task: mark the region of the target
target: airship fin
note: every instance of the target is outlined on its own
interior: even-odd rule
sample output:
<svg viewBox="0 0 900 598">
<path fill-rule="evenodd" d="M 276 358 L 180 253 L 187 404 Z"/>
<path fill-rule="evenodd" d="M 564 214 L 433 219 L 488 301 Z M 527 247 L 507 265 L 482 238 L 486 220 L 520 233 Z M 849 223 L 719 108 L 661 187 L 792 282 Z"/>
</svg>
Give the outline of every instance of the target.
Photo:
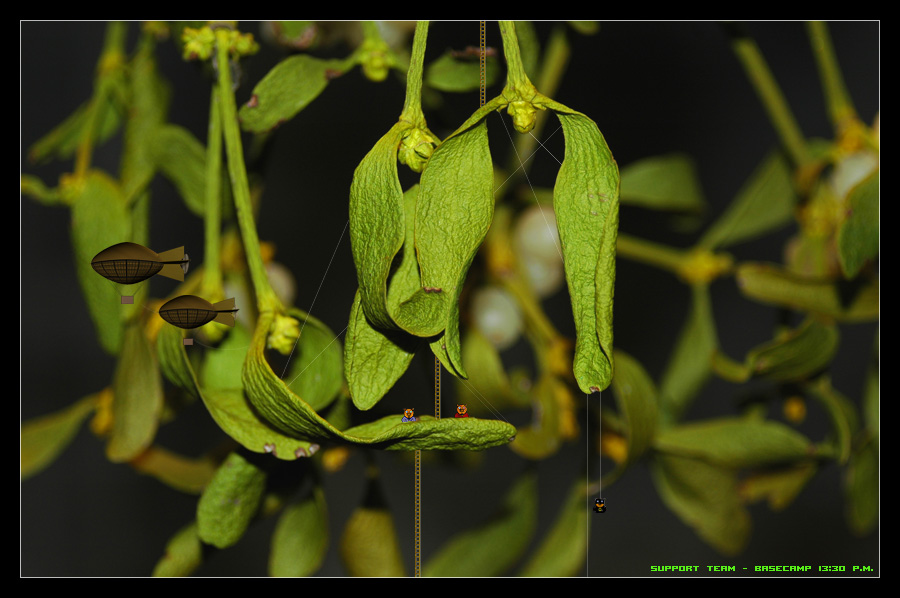
<svg viewBox="0 0 900 598">
<path fill-rule="evenodd" d="M 215 317 L 213 321 L 233 327 L 235 326 L 235 321 L 234 312 L 239 311 L 235 306 L 235 298 L 230 298 L 213 304 L 213 309 L 220 313 Z"/>
<path fill-rule="evenodd" d="M 172 249 L 158 254 L 160 262 L 165 263 L 158 274 L 175 280 L 182 281 L 187 270 L 188 257 L 184 251 L 184 246 L 178 248 Z"/>
</svg>

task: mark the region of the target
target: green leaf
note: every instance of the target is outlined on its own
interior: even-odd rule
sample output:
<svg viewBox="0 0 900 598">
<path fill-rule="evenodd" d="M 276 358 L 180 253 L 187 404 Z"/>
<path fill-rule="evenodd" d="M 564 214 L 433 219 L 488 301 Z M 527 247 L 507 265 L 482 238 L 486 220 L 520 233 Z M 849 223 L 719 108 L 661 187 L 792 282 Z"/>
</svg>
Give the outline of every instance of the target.
<svg viewBox="0 0 900 598">
<path fill-rule="evenodd" d="M 450 449 L 481 450 L 509 442 L 515 434 L 515 428 L 506 422 L 468 418 L 435 420 L 426 416 L 413 423 L 402 423 L 399 415 L 386 417 L 342 432 L 336 428 L 287 387 L 286 383 L 275 375 L 265 358 L 264 351 L 267 336 L 274 318 L 273 313 L 262 313 L 260 317 L 242 372 L 245 391 L 254 409 L 275 428 L 287 436 L 312 442 L 341 441 L 388 450 L 439 450 Z"/>
<path fill-rule="evenodd" d="M 586 490 L 583 482 L 577 482 L 570 491 L 553 526 L 543 540 L 538 548 L 522 569 L 520 575 L 530 577 L 565 577 L 572 576 L 584 566 L 588 540 L 588 506 L 586 502 Z"/>
<path fill-rule="evenodd" d="M 325 557 L 328 546 L 328 528 L 327 505 L 321 488 L 316 486 L 311 495 L 299 503 L 289 506 L 280 517 L 272 537 L 269 564 L 269 575 L 275 577 L 303 577 L 311 575 L 319 569 Z"/>
<path fill-rule="evenodd" d="M 685 154 L 676 153 L 642 159 L 621 169 L 621 202 L 653 209 L 699 212 L 703 210 L 706 205 L 701 185 L 693 160 Z"/>
<path fill-rule="evenodd" d="M 612 325 L 616 246 L 619 204 L 619 175 L 617 166 L 607 145 L 596 124 L 586 116 L 545 98 L 542 105 L 555 111 L 561 122 L 566 141 L 566 152 L 554 189 L 554 204 L 576 330 L 574 373 L 579 388 L 587 394 L 607 388 L 613 375 Z"/>
<path fill-rule="evenodd" d="M 756 473 L 749 476 L 740 484 L 739 491 L 742 499 L 746 502 L 751 503 L 766 499 L 772 511 L 781 511 L 790 505 L 817 471 L 817 466 L 813 463 L 803 463 L 797 466 Z"/>
<path fill-rule="evenodd" d="M 660 407 L 665 418 L 669 421 L 677 421 L 706 382 L 711 371 L 712 357 L 718 346 L 717 334 L 710 299 L 709 286 L 705 284 L 691 285 L 692 299 L 691 311 L 681 331 L 661 380 L 659 389 Z"/>
<path fill-rule="evenodd" d="M 343 562 L 350 575 L 356 577 L 405 577 L 404 559 L 401 553 L 391 512 L 386 508 L 384 499 L 378 486 L 377 477 L 370 471 L 366 494 L 363 504 L 355 510 L 346 523 L 340 541 L 340 554 Z"/>
<path fill-rule="evenodd" d="M 91 261 L 97 253 L 115 244 L 130 240 L 131 232 L 130 218 L 119 189 L 113 180 L 99 171 L 90 171 L 80 187 L 74 199 L 71 211 L 71 225 L 73 249 L 79 281 L 101 345 L 107 353 L 117 354 L 121 345 L 123 333 L 123 320 L 132 314 L 136 306 L 121 306 L 120 289 L 124 288 L 98 274 L 91 266 Z"/>
<path fill-rule="evenodd" d="M 151 155 L 159 171 L 170 180 L 176 188 L 190 211 L 197 216 L 202 216 L 205 212 L 205 201 L 206 151 L 204 145 L 193 136 L 187 129 L 174 125 L 166 125 L 158 128 L 151 142 Z"/>
<path fill-rule="evenodd" d="M 853 322 L 877 320 L 879 312 L 879 293 L 877 280 L 872 281 L 855 290 L 854 296 L 847 301 L 843 301 L 837 285 L 826 280 L 804 278 L 791 273 L 776 265 L 749 262 L 738 265 L 735 274 L 739 290 L 749 298 L 768 304 L 821 314 L 833 317 L 841 321 Z"/>
<path fill-rule="evenodd" d="M 241 538 L 258 509 L 265 487 L 267 474 L 256 465 L 237 452 L 233 452 L 219 468 L 198 502 L 197 513 L 198 535 L 203 542 L 222 548 L 233 545 Z"/>
<path fill-rule="evenodd" d="M 615 350 L 616 369 L 612 382 L 612 389 L 618 405 L 620 414 L 624 420 L 624 431 L 628 444 L 626 465 L 633 463 L 650 447 L 655 433 L 658 416 L 657 409 L 657 392 L 652 380 L 638 361 L 623 351 Z"/>
<path fill-rule="evenodd" d="M 377 403 L 405 372 L 411 362 L 419 343 L 418 339 L 401 331 L 381 331 L 370 324 L 361 307 L 361 294 L 357 290 L 351 312 L 345 343 L 345 355 L 344 360 L 345 374 L 353 403 L 359 410 L 369 410 Z"/>
<path fill-rule="evenodd" d="M 561 444 L 560 423 L 560 404 L 557 398 L 557 393 L 566 391 L 557 387 L 563 384 L 555 377 L 547 375 L 539 379 L 533 390 L 534 401 L 532 425 L 519 429 L 514 441 L 510 443 L 510 449 L 526 458 L 536 460 L 543 459 L 557 452 Z"/>
<path fill-rule="evenodd" d="M 569 25 L 579 33 L 583 35 L 591 35 L 596 34 L 599 30 L 600 26 L 597 21 L 568 21 Z"/>
<path fill-rule="evenodd" d="M 872 359 L 867 369 L 865 384 L 863 392 L 863 402 L 862 411 L 866 429 L 876 438 L 878 437 L 880 425 L 879 424 L 880 391 L 879 386 L 879 355 L 878 346 L 879 338 L 876 332 L 874 349 Z"/>
<path fill-rule="evenodd" d="M 209 458 L 192 459 L 179 455 L 157 446 L 152 446 L 130 462 L 131 466 L 137 471 L 154 477 L 165 484 L 177 490 L 192 494 L 200 494 L 213 477 L 219 464 Z"/>
<path fill-rule="evenodd" d="M 485 412 L 482 400 L 487 401 L 493 408 L 500 409 L 511 406 L 522 407 L 530 405 L 530 401 L 522 395 L 514 393 L 497 349 L 476 327 L 470 327 L 463 338 L 461 351 L 463 362 L 468 364 L 467 371 L 469 376 L 468 380 L 457 379 L 457 401 L 462 404 L 468 400 L 470 416 Z"/>
<path fill-rule="evenodd" d="M 708 249 L 719 248 L 743 242 L 772 231 L 793 221 L 793 212 L 797 198 L 793 188 L 790 166 L 782 152 L 774 152 L 768 156 L 750 177 L 726 210 L 706 232 L 697 246 Z"/>
<path fill-rule="evenodd" d="M 879 252 L 879 198 L 880 178 L 879 169 L 852 188 L 847 198 L 847 216 L 838 229 L 837 236 L 838 255 L 842 269 L 846 278 L 854 278 L 859 272 L 865 262 L 876 257 Z"/>
<path fill-rule="evenodd" d="M 190 575 L 202 562 L 202 544 L 198 535 L 198 527 L 196 522 L 192 522 L 177 532 L 167 543 L 164 556 L 158 561 L 152 573 L 153 577 L 182 577 Z"/>
<path fill-rule="evenodd" d="M 746 509 L 741 503 L 737 490 L 737 482 L 734 474 L 731 470 L 693 459 L 659 454 L 654 460 L 652 466 L 653 479 L 662 500 L 683 522 L 693 528 L 701 539 L 723 554 L 736 555 L 746 546 L 751 530 L 751 519 Z"/>
<path fill-rule="evenodd" d="M 774 421 L 733 418 L 721 418 L 686 424 L 664 430 L 657 435 L 654 444 L 655 449 L 667 454 L 702 460 L 716 465 L 735 468 L 760 466 L 809 458 L 815 455 L 815 448 L 805 436 L 782 424 Z"/>
<path fill-rule="evenodd" d="M 63 410 L 24 422 L 21 427 L 21 451 L 20 455 L 21 479 L 26 479 L 38 473 L 50 465 L 74 439 L 85 419 L 93 412 L 97 405 L 98 397 L 94 394 L 83 398 Z"/>
<path fill-rule="evenodd" d="M 774 339 L 751 350 L 748 354 L 742 367 L 722 369 L 719 374 L 731 381 L 741 383 L 755 376 L 762 377 L 778 381 L 797 381 L 805 379 L 830 363 L 836 352 L 839 341 L 839 332 L 833 324 L 824 324 L 809 317 L 797 329 L 789 329 L 777 334 Z M 715 364 L 720 366 L 724 361 L 716 359 Z"/>
<path fill-rule="evenodd" d="M 113 422 L 111 433 L 106 448 L 107 457 L 114 462 L 128 461 L 138 456 L 151 445 L 157 429 L 164 401 L 159 364 L 140 322 L 136 320 L 128 324 L 125 331 L 123 345 L 112 384 L 113 394 L 112 410 Z"/>
<path fill-rule="evenodd" d="M 45 205 L 58 205 L 64 203 L 57 188 L 49 188 L 44 185 L 42 180 L 38 177 L 26 174 L 21 175 L 20 189 L 23 196 L 28 196 Z"/>
<path fill-rule="evenodd" d="M 423 568 L 423 577 L 490 577 L 503 575 L 521 556 L 528 547 L 536 526 L 537 514 L 537 486 L 535 473 L 529 473 L 520 477 L 512 486 L 499 509 L 488 522 L 458 534 L 447 543 Z"/>
<path fill-rule="evenodd" d="M 42 163 L 52 159 L 66 160 L 73 156 L 84 134 L 89 117 L 90 100 L 79 106 L 68 118 L 32 145 L 28 151 L 28 159 L 34 163 Z M 114 135 L 121 125 L 122 121 L 123 111 L 111 95 L 103 96 L 98 117 L 98 125 L 95 145 L 99 145 Z"/>
<path fill-rule="evenodd" d="M 293 117 L 315 99 L 325 88 L 331 79 L 343 74 L 352 64 L 344 60 L 323 60 L 305 54 L 288 57 L 279 63 L 254 87 L 250 101 L 241 107 L 238 114 L 243 130 L 255 133 L 262 133 L 270 130 Z"/>
<path fill-rule="evenodd" d="M 458 58 L 455 52 L 448 51 L 428 66 L 425 71 L 425 84 L 440 91 L 449 92 L 469 92 L 480 88 L 480 66 L 477 52 L 466 58 Z M 495 56 L 487 56 L 486 61 L 486 86 L 492 86 L 496 80 L 500 70 L 498 62 Z"/>
<path fill-rule="evenodd" d="M 317 40 L 318 34 L 317 26 L 314 21 L 273 21 L 272 24 L 273 33 L 278 43 L 295 50 L 302 50 L 314 45 Z"/>
<path fill-rule="evenodd" d="M 824 407 L 830 419 L 838 461 L 842 464 L 846 464 L 851 454 L 852 440 L 859 428 L 859 419 L 854 406 L 848 399 L 836 391 L 831 385 L 829 377 L 825 375 L 816 380 L 804 385 L 805 390 Z"/>
<path fill-rule="evenodd" d="M 878 443 L 874 440 L 870 440 L 852 453 L 844 480 L 844 490 L 847 501 L 846 515 L 850 529 L 856 534 L 861 536 L 869 533 L 877 526 L 879 511 L 879 452 Z"/>
<path fill-rule="evenodd" d="M 268 453 L 282 460 L 290 460 L 310 456 L 318 450 L 318 445 L 284 435 L 275 429 L 255 411 L 247 399 L 241 385 L 240 372 L 250 338 L 249 334 L 240 326 L 236 326 L 215 351 L 209 351 L 203 371 L 204 386 L 202 390 L 197 381 L 183 344 L 181 330 L 173 326 L 163 326 L 159 333 L 157 344 L 163 369 L 168 379 L 194 396 L 200 397 L 210 414 L 223 431 L 245 448 L 256 453 Z"/>
<path fill-rule="evenodd" d="M 515 30 L 518 38 L 522 64 L 528 77 L 537 81 L 539 74 L 538 69 L 540 65 L 540 43 L 534 26 L 531 21 L 515 21 Z M 488 85 L 492 85 L 491 81 Z"/>
<path fill-rule="evenodd" d="M 343 382 L 342 346 L 337 337 L 324 323 L 300 310 L 292 309 L 288 313 L 301 323 L 301 334 L 296 349 L 297 354 L 287 375 L 290 389 L 301 397 L 316 411 L 320 411 L 329 405 L 337 397 Z"/>
</svg>

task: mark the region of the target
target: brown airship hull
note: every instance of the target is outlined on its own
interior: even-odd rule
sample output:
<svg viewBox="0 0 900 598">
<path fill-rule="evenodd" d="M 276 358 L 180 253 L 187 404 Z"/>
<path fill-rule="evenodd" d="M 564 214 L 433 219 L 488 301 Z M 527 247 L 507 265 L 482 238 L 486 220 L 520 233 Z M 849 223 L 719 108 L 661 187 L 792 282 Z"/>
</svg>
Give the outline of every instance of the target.
<svg viewBox="0 0 900 598">
<path fill-rule="evenodd" d="M 98 253 L 91 262 L 92 267 L 103 277 L 120 284 L 133 284 L 144 281 L 157 274 L 178 280 L 183 282 L 184 276 L 186 259 L 183 247 L 167 251 L 159 254 L 139 244 L 128 242 L 124 242 L 112 246 Z"/>
<path fill-rule="evenodd" d="M 212 304 L 202 298 L 191 295 L 183 295 L 169 301 L 160 308 L 159 315 L 168 323 L 184 329 L 195 329 L 212 321 L 216 321 L 234 327 L 234 314 L 237 310 L 233 298 Z"/>
</svg>

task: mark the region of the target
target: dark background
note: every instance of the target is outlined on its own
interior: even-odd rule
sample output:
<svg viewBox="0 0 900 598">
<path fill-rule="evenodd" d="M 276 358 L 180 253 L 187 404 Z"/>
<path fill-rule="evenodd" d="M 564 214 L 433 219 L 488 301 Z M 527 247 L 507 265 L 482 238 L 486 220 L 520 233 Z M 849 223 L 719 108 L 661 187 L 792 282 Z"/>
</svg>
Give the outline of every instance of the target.
<svg viewBox="0 0 900 598">
<path fill-rule="evenodd" d="M 709 206 L 708 222 L 718 216 L 777 139 L 721 28 L 713 22 L 604 22 L 598 35 L 582 36 L 569 29 L 573 56 L 555 99 L 595 119 L 621 167 L 642 158 L 680 150 L 695 158 Z M 21 574 L 25 576 L 149 576 L 170 535 L 194 518 L 196 501 L 126 467 L 105 461 L 103 445 L 85 427 L 69 448 L 48 470 L 21 484 Z M 360 159 L 398 117 L 405 91 L 393 76 L 379 85 L 366 80 L 358 69 L 332 82 L 318 99 L 279 130 L 273 140 L 258 228 L 261 239 L 276 242 L 277 256 L 298 278 L 297 307 L 309 310 L 346 222 L 349 182 Z M 660 503 L 645 463 L 638 465 L 604 493 L 610 510 L 593 517 L 587 571 L 591 576 L 649 576 L 651 565 L 788 565 L 879 565 L 878 532 L 861 539 L 850 534 L 844 521 L 840 469 L 826 465 L 785 512 L 773 513 L 763 504 L 752 505 L 753 533 L 746 550 L 736 558 L 721 557 Z M 21 417 L 25 420 L 60 409 L 110 383 L 116 361 L 100 349 L 77 282 L 70 250 L 68 209 L 20 201 Z M 21 168 L 53 187 L 73 163 L 27 164 L 26 149 L 89 97 L 105 24 L 100 22 L 22 22 L 21 27 Z M 689 290 L 668 273 L 619 259 L 615 306 L 616 345 L 638 358 L 657 381 L 688 310 Z M 526 464 L 505 446 L 488 451 L 479 467 L 468 472 L 428 463 L 423 470 L 423 563 L 457 531 L 484 520 Z M 832 137 L 809 40 L 801 22 L 748 23 L 806 136 Z M 879 23 L 843 22 L 829 25 L 848 89 L 861 117 L 870 124 L 879 108 Z M 744 300 L 728 277 L 712 285 L 716 322 L 722 348 L 734 358 L 770 338 L 776 310 Z M 169 119 L 205 141 L 210 81 L 194 64 L 183 63 L 170 41 L 158 46 L 159 67 L 174 89 Z M 160 251 L 184 244 L 196 265 L 204 262 L 202 222 L 185 209 L 170 183 L 158 177 L 154 183 L 150 248 Z M 539 526 L 531 550 L 543 537 L 576 477 L 586 475 L 584 437 L 539 465 Z M 340 531 L 363 494 L 365 457 L 356 451 L 343 471 L 325 478 L 331 531 L 329 555 L 318 575 L 345 575 L 336 550 Z M 274 518 L 255 524 L 237 546 L 215 553 L 197 570 L 197 576 L 265 575 Z M 356 283 L 348 238 L 344 235 L 311 312 L 338 333 L 346 325 Z M 412 464 L 396 454 L 375 454 L 408 567 L 412 571 L 413 517 Z M 876 324 L 841 326 L 841 346 L 832 371 L 834 385 L 858 405 Z M 159 444 L 196 457 L 223 436 L 199 402 L 159 432 Z M 685 248 L 697 237 L 672 231 L 668 217 L 632 207 L 621 208 L 621 231 Z M 379 407 L 398 414 L 412 403 L 427 414 L 432 397 L 426 361 L 419 359 Z M 477 22 L 434 22 L 429 33 L 428 62 L 447 49 L 479 44 Z M 733 414 L 740 395 L 736 386 L 713 379 L 685 417 L 692 419 Z M 477 107 L 477 93 L 444 96 L 445 108 L 426 114 L 431 128 L 443 138 Z M 789 229 L 730 249 L 737 259 L 779 261 Z M 244 81 L 236 101 L 246 102 L 253 86 L 284 54 L 264 43 L 261 53 L 244 62 Z M 539 152 L 530 175 L 533 184 L 552 188 L 558 163 Z M 497 116 L 488 122 L 495 161 L 507 165 L 510 144 Z M 564 291 L 545 304 L 561 331 L 575 333 Z M 117 138 L 95 151 L 94 166 L 116 173 L 120 146 Z M 800 429 L 817 441 L 828 429 L 816 405 L 810 405 L 810 416 Z M 151 279 L 151 295 L 161 298 L 172 289 L 170 281 Z M 560 159 L 564 153 L 560 131 L 546 145 Z M 500 47 L 499 29 L 490 22 L 487 45 Z M 527 423 L 527 412 L 504 414 L 514 425 Z M 593 450 L 588 468 L 596 480 L 600 463 Z M 132 22 L 128 48 L 133 48 L 139 26 Z M 543 41 L 554 23 L 537 23 Z M 445 394 L 445 417 L 451 414 L 453 395 Z M 247 22 L 240 29 L 258 34 L 258 24 Z M 521 346 L 504 356 L 511 361 L 524 352 Z"/>
</svg>

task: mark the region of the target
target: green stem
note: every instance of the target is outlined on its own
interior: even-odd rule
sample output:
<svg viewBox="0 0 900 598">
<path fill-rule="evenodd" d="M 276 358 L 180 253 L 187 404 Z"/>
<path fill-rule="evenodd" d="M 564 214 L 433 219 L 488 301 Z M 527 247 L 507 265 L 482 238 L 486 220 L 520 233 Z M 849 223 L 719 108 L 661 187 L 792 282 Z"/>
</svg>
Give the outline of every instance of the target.
<svg viewBox="0 0 900 598">
<path fill-rule="evenodd" d="M 407 87 L 404 107 L 400 119 L 409 122 L 418 127 L 425 127 L 425 119 L 421 107 L 422 80 L 424 59 L 429 21 L 418 21 L 416 26 L 409 69 L 407 76 Z"/>
<path fill-rule="evenodd" d="M 805 139 L 783 94 L 760 51 L 758 46 L 749 36 L 743 35 L 732 36 L 732 47 L 759 97 L 772 123 L 796 166 L 802 166 L 810 161 L 811 157 L 806 146 Z"/>
<path fill-rule="evenodd" d="M 525 71 L 521 58 L 519 44 L 515 29 L 515 25 L 514 21 L 500 21 L 499 24 L 503 42 L 504 52 L 508 68 L 507 79 L 507 88 L 511 88 L 520 92 L 530 90 L 533 92 L 534 88 Z"/>
<path fill-rule="evenodd" d="M 839 65 L 837 61 L 826 24 L 820 21 L 813 21 L 806 23 L 817 64 L 831 120 L 836 132 L 840 134 L 848 122 L 858 118 L 855 109 L 845 86 Z"/>
<path fill-rule="evenodd" d="M 216 29 L 216 49 L 217 53 L 219 100 L 228 167 L 231 180 L 236 213 L 244 247 L 244 251 L 257 299 L 258 310 L 260 314 L 267 312 L 283 312 L 283 306 L 270 286 L 261 255 L 259 241 L 254 220 L 237 116 L 230 74 L 228 48 L 228 31 L 223 29 Z"/>
<path fill-rule="evenodd" d="M 206 190 L 204 222 L 205 226 L 205 257 L 203 286 L 206 294 L 218 301 L 224 292 L 219 257 L 220 251 L 221 190 L 222 123 L 218 88 L 214 85 L 211 93 L 205 176 Z"/>
<path fill-rule="evenodd" d="M 617 238 L 617 255 L 624 258 L 656 266 L 673 272 L 678 273 L 687 256 L 687 252 L 627 235 L 620 232 Z"/>
</svg>

